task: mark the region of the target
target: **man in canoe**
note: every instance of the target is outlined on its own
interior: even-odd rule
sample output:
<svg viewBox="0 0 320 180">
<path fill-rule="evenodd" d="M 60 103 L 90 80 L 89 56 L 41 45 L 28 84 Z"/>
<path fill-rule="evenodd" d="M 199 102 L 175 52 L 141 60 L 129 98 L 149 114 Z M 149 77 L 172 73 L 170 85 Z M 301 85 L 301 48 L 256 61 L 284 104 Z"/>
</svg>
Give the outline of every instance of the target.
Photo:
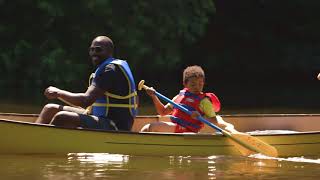
<svg viewBox="0 0 320 180">
<path fill-rule="evenodd" d="M 149 124 L 145 125 L 141 130 L 143 132 L 173 132 L 177 133 L 190 132 L 199 132 L 202 127 L 204 126 L 202 122 L 196 119 L 200 115 L 208 120 L 213 123 L 223 127 L 229 126 L 229 128 L 233 128 L 232 125 L 225 122 L 220 118 L 216 118 L 216 114 L 220 109 L 220 102 L 218 98 L 212 93 L 206 93 L 202 92 L 204 86 L 205 78 L 205 74 L 203 70 L 200 66 L 189 66 L 184 70 L 183 75 L 183 81 L 184 89 L 180 91 L 178 95 L 173 98 L 173 101 L 183 106 L 192 112 L 191 116 L 178 109 L 174 107 L 170 104 L 163 105 L 155 94 L 155 90 L 151 87 L 146 89 L 147 94 L 152 98 L 155 107 L 158 114 L 162 116 L 171 114 L 170 118 L 172 122 L 156 122 Z"/>
<path fill-rule="evenodd" d="M 113 58 L 114 45 L 111 39 L 106 36 L 98 36 L 93 40 L 89 49 L 89 55 L 96 71 L 90 76 L 88 89 L 83 93 L 75 93 L 50 86 L 45 90 L 44 95 L 49 99 L 58 99 L 68 104 L 70 106 L 64 106 L 56 104 L 48 104 L 44 106 L 36 122 L 46 124 L 52 124 L 58 126 L 73 128 L 77 127 L 98 129 L 111 130 L 122 130 L 127 131 L 131 130 L 132 125 L 137 112 L 137 94 L 134 79 L 130 69 L 126 61 Z"/>
</svg>

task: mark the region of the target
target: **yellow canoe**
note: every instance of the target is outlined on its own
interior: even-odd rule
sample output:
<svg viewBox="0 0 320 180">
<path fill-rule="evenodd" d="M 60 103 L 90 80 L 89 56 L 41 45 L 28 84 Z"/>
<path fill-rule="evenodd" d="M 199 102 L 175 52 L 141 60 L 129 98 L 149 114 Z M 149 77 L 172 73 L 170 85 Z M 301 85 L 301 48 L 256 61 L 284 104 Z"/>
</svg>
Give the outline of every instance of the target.
<svg viewBox="0 0 320 180">
<path fill-rule="evenodd" d="M 229 138 L 220 135 L 216 135 L 211 128 L 205 127 L 202 132 L 197 134 L 185 133 L 180 134 L 166 133 L 138 133 L 139 129 L 146 123 L 162 120 L 167 120 L 167 117 L 149 116 L 140 116 L 136 118 L 131 132 L 124 132 L 106 131 L 86 129 L 70 129 L 33 123 L 38 115 L 26 114 L 0 113 L 0 154 L 55 154 L 78 153 L 84 152 L 89 153 L 111 153 L 131 155 L 145 155 L 166 156 L 170 155 L 195 156 L 228 155 L 241 155 L 239 151 L 231 144 Z M 238 131 L 245 132 L 259 130 L 260 132 L 266 130 L 273 130 L 271 134 L 258 134 L 254 136 L 269 144 L 277 149 L 280 157 L 315 156 L 320 156 L 320 114 L 273 114 L 263 115 L 222 115 L 223 119 L 228 122 L 233 124 Z M 279 133 L 275 130 L 291 130 Z"/>
</svg>

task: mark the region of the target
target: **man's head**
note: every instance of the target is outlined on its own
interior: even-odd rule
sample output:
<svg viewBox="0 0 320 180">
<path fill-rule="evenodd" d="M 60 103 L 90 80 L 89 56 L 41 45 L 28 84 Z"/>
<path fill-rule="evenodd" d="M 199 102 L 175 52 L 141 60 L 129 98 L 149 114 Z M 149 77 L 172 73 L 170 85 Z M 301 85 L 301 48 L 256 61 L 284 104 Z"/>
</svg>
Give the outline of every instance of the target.
<svg viewBox="0 0 320 180">
<path fill-rule="evenodd" d="M 202 92 L 204 86 L 205 74 L 203 70 L 200 66 L 194 65 L 195 66 L 190 66 L 185 69 L 183 73 L 183 83 L 184 87 L 188 88 L 192 93 L 198 93 Z"/>
<path fill-rule="evenodd" d="M 98 66 L 101 63 L 106 59 L 110 57 L 112 57 L 114 46 L 112 41 L 109 37 L 105 36 L 97 36 L 92 42 L 90 47 L 89 48 L 89 54 L 91 58 L 92 62 L 94 66 Z"/>
</svg>

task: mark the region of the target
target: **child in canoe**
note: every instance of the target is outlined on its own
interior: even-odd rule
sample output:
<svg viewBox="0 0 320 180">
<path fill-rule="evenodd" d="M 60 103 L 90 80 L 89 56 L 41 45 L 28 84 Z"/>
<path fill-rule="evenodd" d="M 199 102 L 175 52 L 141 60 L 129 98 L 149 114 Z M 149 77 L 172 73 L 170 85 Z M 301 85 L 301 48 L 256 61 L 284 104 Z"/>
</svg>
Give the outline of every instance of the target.
<svg viewBox="0 0 320 180">
<path fill-rule="evenodd" d="M 187 114 L 177 108 L 174 107 L 170 104 L 163 105 L 155 94 L 155 90 L 151 87 L 146 89 L 147 94 L 152 98 L 155 107 L 158 114 L 162 116 L 171 114 L 170 115 L 171 122 L 154 122 L 146 125 L 140 130 L 143 132 L 173 132 L 177 133 L 192 132 L 198 133 L 204 125 L 201 121 L 197 120 L 197 116 L 202 116 L 211 122 L 223 128 L 227 126 L 232 129 L 234 129 L 232 125 L 225 122 L 220 118 L 216 118 L 216 114 L 220 109 L 220 102 L 218 98 L 212 93 L 206 93 L 202 92 L 204 86 L 205 78 L 205 74 L 202 68 L 199 66 L 194 65 L 186 68 L 183 73 L 183 82 L 184 88 L 172 100 L 188 109 L 193 114 L 189 115 Z"/>
</svg>

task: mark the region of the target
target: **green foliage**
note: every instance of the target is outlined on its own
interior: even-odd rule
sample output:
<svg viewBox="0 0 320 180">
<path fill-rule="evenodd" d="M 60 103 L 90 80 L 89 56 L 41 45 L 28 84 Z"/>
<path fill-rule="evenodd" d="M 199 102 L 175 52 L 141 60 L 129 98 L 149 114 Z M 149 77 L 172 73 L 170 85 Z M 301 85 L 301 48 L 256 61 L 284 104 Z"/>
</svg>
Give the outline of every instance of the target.
<svg viewBox="0 0 320 180">
<path fill-rule="evenodd" d="M 141 64 L 159 68 L 172 68 L 183 60 L 181 54 L 184 46 L 192 44 L 204 34 L 210 16 L 214 11 L 214 3 L 210 0 L 187 0 L 163 1 L 153 0 L 149 1 L 139 0 L 126 1 L 96 0 L 89 1 L 85 0 L 45 0 L 29 1 L 12 0 L 0 2 L 0 15 L 5 21 L 1 21 L 0 28 L 2 42 L 0 42 L 0 69 L 6 74 L 0 81 L 1 85 L 19 88 L 42 88 L 49 85 L 54 85 L 66 88 L 83 87 L 87 77 L 91 70 L 88 59 L 87 48 L 94 37 L 98 35 L 108 35 L 114 40 L 116 47 L 116 57 L 128 59 L 133 69 L 138 69 Z"/>
<path fill-rule="evenodd" d="M 320 2 L 316 0 L 300 1 L 302 0 L 234 1 L 194 0 L 46 0 L 25 1 L 20 0 L 0 0 L 0 71 L 3 75 L 0 79 L 1 92 L 8 87 L 20 90 L 19 94 L 27 91 L 41 94 L 41 92 L 32 90 L 35 88 L 42 91 L 46 86 L 52 85 L 76 91 L 85 89 L 87 85 L 87 79 L 92 70 L 87 51 L 92 39 L 98 35 L 109 35 L 115 43 L 115 57 L 128 60 L 136 79 L 145 78 L 152 85 L 152 81 L 161 82 L 161 88 L 168 90 L 173 96 L 176 91 L 177 86 L 181 81 L 181 72 L 186 65 L 197 64 L 203 66 L 207 76 L 216 78 L 213 85 L 208 82 L 208 88 L 214 86 L 221 87 L 221 91 L 233 93 L 234 86 L 239 83 L 239 87 L 248 87 L 243 92 L 250 92 L 259 86 L 275 87 L 266 82 L 277 82 L 286 88 L 290 87 L 286 83 L 293 79 L 299 82 L 312 82 L 319 70 L 320 64 L 320 39 L 319 32 Z M 288 80 L 280 79 L 288 76 Z M 292 88 L 297 84 L 293 81 Z"/>
<path fill-rule="evenodd" d="M 209 20 L 209 14 L 214 12 L 214 6 L 212 1 L 199 1 L 187 0 L 165 1 L 148 1 L 139 0 L 130 2 L 132 3 L 126 9 L 128 20 L 126 21 L 121 20 L 122 16 L 117 11 L 115 17 L 119 19 L 112 24 L 118 29 L 112 33 L 121 37 L 118 51 L 121 55 L 128 51 L 128 59 L 133 59 L 135 64 L 133 65 L 144 63 L 149 64 L 153 68 L 172 68 L 181 62 L 182 51 L 184 46 L 194 43 L 204 33 Z"/>
</svg>

